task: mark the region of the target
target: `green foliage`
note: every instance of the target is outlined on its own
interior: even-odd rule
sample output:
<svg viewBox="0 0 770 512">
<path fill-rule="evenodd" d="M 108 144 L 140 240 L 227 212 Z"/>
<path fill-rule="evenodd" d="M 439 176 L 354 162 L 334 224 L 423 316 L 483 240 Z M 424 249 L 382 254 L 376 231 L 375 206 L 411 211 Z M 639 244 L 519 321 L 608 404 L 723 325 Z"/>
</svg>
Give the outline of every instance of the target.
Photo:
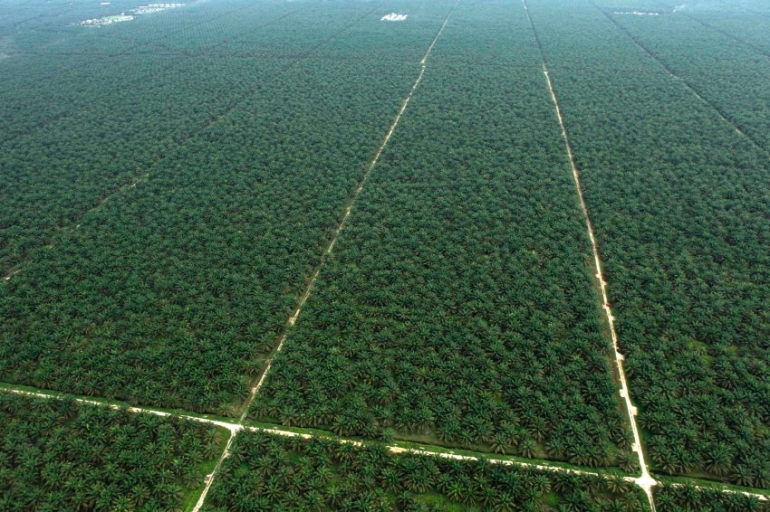
<svg viewBox="0 0 770 512">
<path fill-rule="evenodd" d="M 657 486 L 653 488 L 656 507 L 660 512 L 707 512 L 765 512 L 770 511 L 770 504 L 766 501 L 761 501 L 757 498 L 734 492 L 726 492 L 716 489 L 700 489 L 690 485 L 683 484 L 675 485 L 668 484 Z"/>
<path fill-rule="evenodd" d="M 162 13 L 157 15 L 167 23 L 149 30 L 145 18 L 119 26 L 90 29 L 68 25 L 89 17 L 87 10 L 69 14 L 66 22 L 54 16 L 55 9 L 49 6 L 38 16 L 21 23 L 4 41 L 6 58 L 2 59 L 0 115 L 0 167 L 4 171 L 0 188 L 0 273 L 4 274 L 35 250 L 47 244 L 60 227 L 73 228 L 85 212 L 98 205 L 101 200 L 147 173 L 217 117 L 225 114 L 241 94 L 248 93 L 256 81 L 265 80 L 280 68 L 271 61 L 262 62 L 259 66 L 243 66 L 238 59 L 210 58 L 206 52 L 211 43 L 197 39 L 199 59 L 179 58 L 164 47 L 166 37 L 180 30 L 167 26 L 172 18 Z M 266 8 L 263 24 L 285 15 L 284 9 Z M 24 40 L 25 34 L 38 34 L 39 41 Z M 189 9 L 181 9 L 173 15 L 189 13 Z M 142 42 L 140 35 L 153 37 Z M 120 3 L 109 8 L 120 9 Z"/>
<path fill-rule="evenodd" d="M 319 13 L 284 11 L 276 25 L 265 31 L 237 36 L 268 52 L 288 52 L 288 59 L 265 59 L 268 70 L 280 63 L 281 73 L 265 79 L 264 70 L 235 57 L 221 65 L 242 65 L 231 79 L 247 82 L 248 96 L 238 96 L 245 86 L 236 86 L 228 97 L 226 112 L 204 102 L 192 109 L 210 124 L 177 142 L 172 152 L 147 169 L 148 179 L 115 195 L 80 220 L 77 229 L 64 230 L 54 237 L 51 247 L 33 253 L 19 273 L 0 289 L 0 379 L 80 394 L 116 397 L 136 403 L 229 414 L 248 393 L 248 383 L 261 371 L 261 363 L 276 342 L 358 183 L 418 69 L 415 63 L 352 61 L 306 57 L 311 48 L 346 44 L 345 30 L 359 23 L 371 23 L 372 6 L 339 4 Z M 272 48 L 279 41 L 285 41 L 286 25 L 292 18 L 303 35 L 287 48 Z M 424 26 L 413 36 L 427 44 L 441 20 Z M 203 74 L 229 75 L 226 68 L 205 69 L 206 57 L 192 60 Z M 374 46 L 388 35 L 382 32 L 370 42 Z M 35 200 L 35 210 L 45 208 L 45 201 Z M 215 95 L 203 88 L 201 94 L 207 98 Z M 194 75 L 182 80 L 194 84 Z"/>
<path fill-rule="evenodd" d="M 584 185 L 586 199 L 596 230 L 617 323 L 621 353 L 625 353 L 632 397 L 639 406 L 639 424 L 645 431 L 644 445 L 656 470 L 671 474 L 695 474 L 756 487 L 770 487 L 770 265 L 767 213 L 770 209 L 770 167 L 767 155 L 727 124 L 711 106 L 703 102 L 642 50 L 599 9 L 587 4 L 567 5 L 554 0 L 534 0 L 529 7 L 540 33 Z M 704 27 L 688 32 L 713 41 L 700 53 L 722 52 Z M 670 29 L 655 38 L 657 47 L 679 36 Z M 654 19 L 622 20 L 623 24 L 654 27 Z M 703 65 L 702 75 L 710 74 L 715 88 L 720 81 L 712 67 Z M 692 49 L 676 48 L 694 58 Z M 744 112 L 736 102 L 734 113 Z M 675 21 L 660 21 L 663 28 Z"/>
<path fill-rule="evenodd" d="M 57 510 L 178 510 L 190 491 L 203 485 L 203 476 L 199 470 L 200 465 L 220 456 L 226 436 L 212 427 L 201 423 L 82 404 L 69 400 L 29 398 L 0 392 L 0 511 Z"/>
<path fill-rule="evenodd" d="M 299 319 L 258 398 L 254 415 L 292 425 L 327 427 L 338 435 L 374 436 L 393 428 L 397 436 L 521 455 L 547 457 L 590 466 L 616 465 L 618 453 L 629 447 L 608 360 L 609 343 L 601 333 L 600 314 L 590 272 L 590 247 L 554 112 L 543 80 L 540 58 L 523 11 L 504 6 L 458 7 L 435 49 L 440 58 L 431 63 L 395 133 L 370 177 Z M 495 42 L 485 51 L 490 65 L 452 64 L 447 59 L 472 33 L 479 33 Z M 515 56 L 517 67 L 502 66 Z M 489 57 L 505 47 L 498 61 Z"/>
<path fill-rule="evenodd" d="M 394 455 L 381 445 L 354 446 L 329 439 L 306 440 L 249 432 L 239 434 L 232 446 L 232 455 L 224 461 L 208 496 L 204 510 L 215 511 L 260 510 L 347 510 L 388 511 L 471 510 L 480 511 L 547 510 L 638 511 L 647 510 L 645 495 L 632 484 L 624 481 L 615 482 L 599 477 L 589 477 L 474 461 L 461 461 L 403 453 Z"/>
<path fill-rule="evenodd" d="M 326 76 L 324 64 L 360 57 L 359 52 L 380 63 L 389 59 L 395 68 L 418 61 L 436 29 L 448 0 L 410 9 L 419 21 L 406 27 L 381 23 L 374 5 L 358 2 L 320 6 L 315 2 L 290 3 L 230 1 L 193 4 L 171 11 L 136 17 L 134 21 L 97 28 L 76 26 L 82 20 L 130 10 L 140 4 L 114 0 L 109 6 L 68 2 L 30 8 L 23 5 L 0 6 L 0 165 L 4 177 L 0 182 L 0 276 L 50 241 L 61 228 L 74 229 L 84 214 L 116 191 L 130 187 L 135 180 L 162 167 L 159 163 L 179 158 L 176 153 L 211 124 L 236 109 L 247 96 L 258 96 L 268 101 L 280 99 L 272 94 L 286 81 L 276 78 L 303 58 L 317 58 L 308 72 L 319 69 L 328 86 L 344 90 L 344 86 Z M 388 93 L 385 81 L 400 79 L 400 69 L 366 68 L 371 73 L 384 76 L 370 84 L 383 86 L 381 93 Z M 388 94 L 391 115 L 401 95 Z M 246 110 L 251 115 L 264 108 L 262 102 Z M 366 98 L 376 110 L 383 99 Z M 362 119 L 371 112 L 353 111 Z M 368 147 L 360 152 L 365 158 L 372 149 Z M 336 107 L 349 108 L 343 99 Z M 371 78 L 369 74 L 350 83 Z"/>
<path fill-rule="evenodd" d="M 0 285 L 0 380 L 161 406 L 234 415 L 279 338 L 420 66 L 419 62 L 455 1 L 192 2 L 184 8 L 94 30 L 76 22 L 134 8 L 135 1 L 92 2 L 4 0 L 0 9 L 0 276 L 20 270 Z M 635 470 L 591 276 L 591 253 L 533 34 L 520 0 L 459 2 L 432 54 L 422 82 L 358 201 L 251 415 L 381 440 L 401 437 L 483 450 Z M 725 2 L 701 2 L 695 11 L 672 12 L 680 0 L 656 1 L 661 16 L 619 15 L 617 10 L 647 9 L 648 0 L 528 1 L 560 102 L 601 252 L 646 452 L 656 472 L 702 476 L 747 486 L 770 488 L 770 165 L 769 12 L 761 0 L 735 0 L 736 12 L 724 13 Z M 1 397 L 6 417 L 0 498 L 24 509 L 72 509 L 60 500 L 113 509 L 129 508 L 135 482 L 98 466 L 112 454 L 87 421 L 132 428 L 131 453 L 169 429 L 192 446 L 161 455 L 199 458 L 198 435 L 153 417 L 146 433 L 121 412 Z M 439 480 L 376 480 L 332 456 L 328 471 L 364 484 L 318 487 L 325 508 L 386 506 L 404 509 L 491 507 L 508 511 L 524 501 L 510 488 L 468 494 L 467 479 L 456 472 Z M 138 488 L 148 508 L 173 508 L 197 474 L 159 476 L 151 466 Z M 586 480 L 570 484 L 555 477 L 539 489 L 538 506 L 590 509 Z M 743 507 L 742 496 L 693 498 L 693 491 L 668 486 L 657 492 L 669 510 Z M 72 487 L 57 489 L 47 460 L 72 456 L 88 462 L 72 471 Z M 271 490 L 286 506 L 318 496 L 285 486 Z M 283 452 L 275 475 L 294 472 L 298 447 Z M 378 21 L 389 10 L 410 14 L 408 24 Z M 246 458 L 227 470 L 249 484 Z M 45 438 L 76 446 L 63 454 Z M 701 99 L 664 68 L 681 75 Z"/>
<path fill-rule="evenodd" d="M 733 122 L 766 150 L 770 150 L 770 90 L 765 86 L 770 80 L 770 52 L 747 41 L 742 41 L 744 23 L 748 28 L 748 32 L 751 37 L 751 26 L 758 26 L 756 14 L 741 14 L 697 10 L 688 13 L 687 9 L 650 19 L 640 16 L 612 16 L 618 23 L 676 74 L 681 77 L 724 116 Z M 718 27 L 724 18 L 737 18 L 742 22 L 741 29 L 726 32 Z M 765 18 L 763 23 L 764 43 L 770 43 L 767 30 L 770 26 L 770 18 Z"/>
</svg>

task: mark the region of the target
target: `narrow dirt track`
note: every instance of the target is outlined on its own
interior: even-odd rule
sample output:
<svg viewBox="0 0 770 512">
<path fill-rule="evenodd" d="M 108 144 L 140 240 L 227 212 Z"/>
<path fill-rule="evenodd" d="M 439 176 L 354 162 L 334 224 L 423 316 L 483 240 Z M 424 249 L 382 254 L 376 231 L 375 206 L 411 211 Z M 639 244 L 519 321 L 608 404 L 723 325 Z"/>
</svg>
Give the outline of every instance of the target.
<svg viewBox="0 0 770 512">
<path fill-rule="evenodd" d="M 242 425 L 250 408 L 257 396 L 272 368 L 273 359 L 283 349 L 289 333 L 299 317 L 304 306 L 310 295 L 320 273 L 346 224 L 355 204 L 363 189 L 369 176 L 376 165 L 381 155 L 391 138 L 399 122 L 421 81 L 427 66 L 427 60 L 436 42 L 442 33 L 459 0 L 456 0 L 445 17 L 440 28 L 432 40 L 421 61 L 419 73 L 390 126 L 376 153 L 368 165 L 352 197 L 349 202 L 329 244 L 322 254 L 318 265 L 307 285 L 305 290 L 293 314 L 287 321 L 284 331 L 276 348 L 266 362 L 265 369 L 257 383 L 251 390 L 250 395 L 244 406 L 238 424 Z M 202 507 L 209 489 L 217 474 L 222 462 L 229 454 L 226 450 L 218 462 L 216 468 L 207 481 L 206 487 L 193 511 L 198 512 Z"/>
<path fill-rule="evenodd" d="M 442 25 L 430 44 L 420 63 L 420 71 L 409 92 L 402 102 L 401 106 L 390 126 L 382 142 L 367 168 L 352 197 L 347 204 L 344 215 L 339 223 L 329 244 L 321 256 L 319 263 L 306 288 L 292 316 L 288 319 L 286 327 L 274 352 L 266 362 L 266 367 L 258 382 L 252 389 L 241 416 L 240 421 L 244 420 L 249 408 L 255 399 L 265 380 L 272 366 L 273 357 L 282 350 L 288 335 L 290 328 L 294 326 L 301 313 L 303 307 L 310 295 L 320 273 L 336 243 L 368 178 L 393 134 L 413 95 L 417 89 L 422 79 L 427 66 L 426 61 L 431 51 L 447 24 L 449 19 L 459 0 L 456 0 L 445 17 Z"/>
<path fill-rule="evenodd" d="M 126 407 L 127 412 L 138 414 L 151 414 L 163 417 L 172 417 L 189 421 L 195 421 L 224 428 L 230 432 L 230 438 L 213 472 L 206 476 L 204 491 L 207 494 L 213 480 L 213 474 L 218 471 L 223 460 L 230 456 L 230 448 L 235 437 L 243 431 L 263 433 L 288 437 L 300 437 L 304 439 L 322 438 L 356 446 L 363 446 L 362 442 L 357 440 L 290 431 L 272 427 L 257 427 L 181 413 L 174 413 L 139 407 Z M 468 461 L 476 461 L 483 459 L 489 463 L 534 468 L 543 471 L 567 473 L 586 476 L 598 476 L 610 479 L 616 476 L 599 470 L 593 471 L 539 463 L 533 463 L 497 457 L 491 454 L 467 455 L 459 455 L 440 447 L 426 445 L 419 448 L 406 447 L 397 443 L 386 446 L 392 454 L 411 453 L 418 455 Z M 53 400 L 62 400 L 70 397 L 63 394 L 37 392 L 19 389 L 1 388 L 0 392 Z M 76 402 L 94 406 L 120 409 L 124 406 L 82 398 L 73 398 Z M 723 488 L 722 492 L 741 494 L 752 497 L 764 502 L 770 500 L 765 495 Z M 636 484 L 638 479 L 634 477 L 621 477 L 626 481 Z M 711 489 L 705 486 L 693 485 L 698 489 Z M 203 503 L 200 499 L 195 510 L 199 510 Z M 683 484 L 671 484 L 678 487 Z"/>
<path fill-rule="evenodd" d="M 587 232 L 591 243 L 594 262 L 595 276 L 600 288 L 602 307 L 605 313 L 611 336 L 620 384 L 619 394 L 624 401 L 629 423 L 633 432 L 634 440 L 633 451 L 637 452 L 641 475 L 634 480 L 638 486 L 642 488 L 647 496 L 652 511 L 656 511 L 652 489 L 658 482 L 649 473 L 636 420 L 636 407 L 632 404 L 623 364 L 624 357 L 619 350 L 617 334 L 614 325 L 614 319 L 607 293 L 607 284 L 603 277 L 602 268 L 598 247 L 592 224 L 584 198 L 578 170 L 574 160 L 574 156 L 564 123 L 559 102 L 552 83 L 547 65 L 544 51 L 529 10 L 526 0 L 522 2 L 541 55 L 543 71 L 558 120 L 561 132 L 571 169 L 581 209 L 585 220 Z"/>
<path fill-rule="evenodd" d="M 420 71 L 375 155 L 369 164 L 334 234 L 305 290 L 294 312 L 287 322 L 287 327 L 258 382 L 253 388 L 238 422 L 227 422 L 184 413 L 175 413 L 140 407 L 126 407 L 127 412 L 151 414 L 164 417 L 172 417 L 209 424 L 227 429 L 231 433 L 227 444 L 212 473 L 207 475 L 204 489 L 193 511 L 200 510 L 224 460 L 230 455 L 230 449 L 235 438 L 241 431 L 259 432 L 290 437 L 315 438 L 327 438 L 343 443 L 361 446 L 362 442 L 356 440 L 315 435 L 273 428 L 248 426 L 244 424 L 247 412 L 265 381 L 272 367 L 273 358 L 284 346 L 290 327 L 294 326 L 328 256 L 332 251 L 352 211 L 355 202 L 362 191 L 366 181 L 394 132 L 412 97 L 422 79 L 427 66 L 426 62 L 435 44 L 442 33 L 459 0 L 456 0 L 420 62 Z M 578 172 L 556 94 L 553 87 L 545 60 L 545 56 L 527 5 L 526 0 L 522 0 L 532 29 L 540 49 L 544 73 L 560 126 L 588 233 L 592 246 L 597 280 L 612 338 L 621 386 L 620 395 L 624 399 L 634 437 L 634 451 L 638 453 L 641 470 L 641 477 L 622 477 L 626 481 L 634 483 L 644 490 L 654 512 L 655 508 L 651 488 L 658 483 L 648 471 L 635 418 L 636 409 L 632 404 L 623 367 L 623 357 L 618 348 L 614 320 L 607 296 L 606 283 L 603 279 L 597 243 L 584 199 Z M 471 461 L 483 459 L 494 464 L 513 465 L 547 471 L 608 478 L 616 476 L 600 471 L 589 471 L 501 458 L 485 454 L 477 456 L 454 454 L 441 447 L 424 446 L 419 449 L 394 444 L 386 446 L 392 454 L 411 453 L 419 455 Z M 64 399 L 67 395 L 6 388 L 0 391 L 10 393 L 48 399 Z M 76 402 L 119 410 L 125 406 L 81 398 L 74 398 Z M 721 488 L 722 492 L 741 494 L 752 497 L 764 502 L 769 500 L 766 495 Z M 693 485 L 698 489 L 708 489 L 704 486 Z M 18 269 L 3 279 L 8 280 Z M 745 136 L 734 124 L 735 129 Z M 702 100 L 698 93 L 690 89 Z"/>
</svg>

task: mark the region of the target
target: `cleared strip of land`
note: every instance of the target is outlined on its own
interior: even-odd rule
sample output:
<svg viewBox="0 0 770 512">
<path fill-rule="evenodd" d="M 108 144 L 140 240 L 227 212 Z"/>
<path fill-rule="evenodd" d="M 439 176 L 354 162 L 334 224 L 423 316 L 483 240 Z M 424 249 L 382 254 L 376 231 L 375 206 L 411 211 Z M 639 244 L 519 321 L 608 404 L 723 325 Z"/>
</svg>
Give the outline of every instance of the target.
<svg viewBox="0 0 770 512">
<path fill-rule="evenodd" d="M 521 5 L 501 4 L 481 13 L 461 3 L 435 46 L 420 87 L 364 189 L 280 355 L 275 360 L 250 415 L 290 425 L 319 426 L 343 435 L 385 436 L 553 459 L 595 466 L 625 464 L 633 438 L 623 419 L 609 361 L 610 343 L 602 336 L 600 314 L 592 284 L 591 250 L 552 104 L 542 77 L 541 60 Z M 451 53 L 482 46 L 488 36 L 496 42 L 483 65 L 449 64 Z M 485 30 L 467 30 L 481 23 Z"/>
<path fill-rule="evenodd" d="M 232 434 L 225 449 L 216 464 L 221 466 L 221 462 L 230 455 L 229 449 L 235 436 L 242 432 L 263 433 L 286 437 L 297 437 L 305 440 L 319 439 L 331 442 L 361 446 L 366 445 L 359 440 L 319 434 L 318 431 L 298 428 L 287 428 L 275 425 L 265 424 L 258 426 L 240 422 L 236 423 L 226 420 L 184 411 L 172 411 L 141 407 L 131 407 L 123 403 L 100 399 L 84 398 L 50 391 L 2 385 L 0 392 L 25 396 L 40 400 L 73 401 L 88 406 L 123 410 L 132 414 L 146 414 L 202 423 L 226 429 Z M 387 445 L 387 450 L 394 454 L 407 453 L 429 457 L 436 457 L 462 461 L 486 461 L 493 464 L 509 465 L 549 472 L 574 474 L 589 477 L 600 477 L 610 480 L 618 478 L 618 474 L 600 469 L 590 470 L 565 464 L 553 464 L 542 461 L 532 462 L 507 456 L 499 456 L 462 450 L 454 451 L 437 446 L 409 443 L 395 442 Z M 685 486 L 710 492 L 719 491 L 731 494 L 739 494 L 760 502 L 770 501 L 767 495 L 727 488 L 716 489 L 703 485 L 698 485 L 697 480 L 690 480 L 687 484 L 665 483 L 666 486 L 680 487 Z M 637 483 L 637 478 L 624 475 L 621 479 L 630 483 Z M 207 476 L 206 482 L 212 481 L 213 472 Z M 198 503 L 202 506 L 204 500 L 199 499 Z"/>
<path fill-rule="evenodd" d="M 770 211 L 770 174 L 765 153 L 733 129 L 719 114 L 641 49 L 599 10 L 588 2 L 567 8 L 553 0 L 527 0 L 539 33 L 583 185 L 585 200 L 595 230 L 618 332 L 618 339 L 633 396 L 639 408 L 638 420 L 647 459 L 654 473 L 707 475 L 716 480 L 763 488 L 770 484 L 770 439 L 765 435 L 770 404 L 761 398 L 770 394 L 768 376 L 770 313 L 759 305 L 770 299 L 770 275 L 767 270 L 770 226 L 761 212 Z M 601 99 L 589 92 L 604 83 Z"/>
<path fill-rule="evenodd" d="M 409 92 L 402 102 L 401 107 L 394 118 L 381 144 L 374 155 L 360 181 L 352 197 L 349 201 L 342 217 L 326 249 L 322 254 L 318 266 L 308 281 L 305 291 L 302 295 L 293 314 L 288 319 L 286 329 L 281 336 L 280 340 L 273 353 L 273 357 L 281 351 L 286 341 L 290 328 L 294 326 L 301 313 L 303 307 L 310 295 L 326 260 L 333 249 L 351 213 L 356 200 L 361 193 L 368 177 L 376 165 L 382 153 L 392 136 L 413 95 L 417 89 L 425 72 L 427 59 L 433 47 L 443 31 L 456 5 L 459 0 L 455 0 L 447 15 L 420 62 L 420 70 Z M 241 417 L 242 422 L 246 416 L 249 408 L 256 397 L 272 367 L 272 357 L 265 361 L 264 371 L 251 391 L 249 399 L 245 403 Z"/>
<path fill-rule="evenodd" d="M 275 347 L 322 254 L 333 237 L 348 204 L 420 67 L 416 60 L 402 64 L 302 59 L 281 77 L 281 86 L 271 90 L 270 96 L 252 95 L 184 145 L 183 150 L 162 162 L 150 178 L 88 213 L 77 228 L 54 239 L 51 249 L 39 252 L 0 291 L 0 308 L 6 321 L 0 327 L 1 372 L 6 380 L 86 394 L 116 397 L 142 403 L 233 414 L 249 395 L 249 384 L 261 371 L 263 361 Z M 423 32 L 426 48 L 442 22 Z M 335 43 L 345 40 L 342 32 L 333 37 Z"/>
<path fill-rule="evenodd" d="M 607 480 L 600 477 L 543 471 L 537 469 L 486 463 L 473 460 L 428 457 L 409 451 L 390 451 L 377 446 L 341 444 L 321 439 L 301 440 L 248 432 L 240 434 L 233 445 L 233 455 L 224 462 L 222 475 L 213 486 L 204 509 L 208 511 L 232 510 L 243 507 L 256 506 L 262 509 L 271 509 L 288 503 L 299 508 L 305 506 L 326 506 L 332 509 L 391 510 L 433 506 L 439 510 L 495 508 L 511 510 L 568 504 L 581 507 L 595 507 L 601 504 L 624 504 L 627 510 L 642 511 L 647 509 L 639 505 L 641 494 L 634 486 L 620 479 Z M 592 488 L 590 496 L 581 489 Z M 251 494 L 253 489 L 261 489 L 256 495 Z"/>
<path fill-rule="evenodd" d="M 559 102 L 551 81 L 542 45 L 537 34 L 537 30 L 531 18 L 526 0 L 522 0 L 525 9 L 541 54 L 544 74 L 557 116 L 569 161 L 577 193 L 579 197 L 581 209 L 585 219 L 586 227 L 591 244 L 594 260 L 595 276 L 599 286 L 601 294 L 600 299 L 604 310 L 612 341 L 620 386 L 620 395 L 624 400 L 628 421 L 634 435 L 634 444 L 632 448 L 638 456 L 641 473 L 637 483 L 646 493 L 651 510 L 655 511 L 655 506 L 652 489 L 656 482 L 650 475 L 644 456 L 644 452 L 635 416 L 636 410 L 632 402 L 623 365 L 624 356 L 619 352 L 619 347 L 617 335 L 614 325 L 614 319 L 607 293 L 607 287 L 602 270 L 602 265 L 592 223 L 587 209 L 581 184 L 579 172 L 575 164 L 574 155 L 564 123 Z"/>
</svg>

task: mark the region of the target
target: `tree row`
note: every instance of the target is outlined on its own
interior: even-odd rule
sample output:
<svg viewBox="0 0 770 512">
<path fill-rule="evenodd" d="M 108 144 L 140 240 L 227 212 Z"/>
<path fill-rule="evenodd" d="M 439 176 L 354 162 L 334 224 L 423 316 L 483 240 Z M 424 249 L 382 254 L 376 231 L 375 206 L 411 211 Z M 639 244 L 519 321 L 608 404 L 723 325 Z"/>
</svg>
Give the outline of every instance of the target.
<svg viewBox="0 0 770 512">
<path fill-rule="evenodd" d="M 645 495 L 637 488 L 621 479 L 585 476 L 494 464 L 483 461 L 461 461 L 407 454 L 392 454 L 382 445 L 355 446 L 331 440 L 288 438 L 258 433 L 238 434 L 232 446 L 232 453 L 223 463 L 207 498 L 204 510 L 213 511 L 303 510 L 310 511 L 338 510 L 343 511 L 494 511 L 498 512 L 567 510 L 606 511 L 648 511 Z"/>
<path fill-rule="evenodd" d="M 82 404 L 69 400 L 31 398 L 0 392 L 0 511 L 27 511 L 96 510 L 129 511 L 178 510 L 203 486 L 203 477 L 220 455 L 227 439 L 227 433 L 205 424 Z"/>
</svg>

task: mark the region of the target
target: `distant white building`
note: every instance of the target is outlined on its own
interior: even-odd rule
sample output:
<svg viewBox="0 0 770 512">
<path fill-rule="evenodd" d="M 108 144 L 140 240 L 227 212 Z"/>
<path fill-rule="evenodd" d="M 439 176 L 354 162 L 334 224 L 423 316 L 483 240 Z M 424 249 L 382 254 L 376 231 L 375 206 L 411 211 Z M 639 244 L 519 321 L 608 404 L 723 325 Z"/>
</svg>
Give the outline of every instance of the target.
<svg viewBox="0 0 770 512">
<path fill-rule="evenodd" d="M 408 15 L 404 14 L 390 13 L 391 14 L 384 15 L 381 19 L 381 21 L 402 21 L 406 20 Z"/>
</svg>

